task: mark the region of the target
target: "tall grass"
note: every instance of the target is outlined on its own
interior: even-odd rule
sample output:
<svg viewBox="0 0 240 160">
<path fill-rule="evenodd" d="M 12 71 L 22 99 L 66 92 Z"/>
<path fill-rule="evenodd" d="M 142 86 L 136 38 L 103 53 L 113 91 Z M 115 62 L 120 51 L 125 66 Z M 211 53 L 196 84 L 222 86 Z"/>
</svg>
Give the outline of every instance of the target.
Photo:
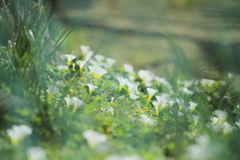
<svg viewBox="0 0 240 160">
<path fill-rule="evenodd" d="M 12 122 L 8 126 L 13 123 L 26 121 L 26 123 L 30 123 L 39 127 L 39 132 L 45 139 L 50 139 L 54 133 L 53 126 L 50 121 L 49 108 L 50 105 L 47 100 L 47 95 L 46 91 L 47 87 L 46 80 L 47 80 L 46 71 L 46 66 L 54 60 L 52 56 L 56 56 L 57 49 L 64 39 L 67 33 L 60 27 L 56 25 L 52 32 L 49 31 L 49 27 L 52 21 L 52 18 L 50 14 L 50 10 L 48 5 L 43 6 L 43 1 L 41 0 L 34 1 L 30 0 L 23 1 L 19 0 L 5 1 L 1 1 L 1 21 L 0 19 L 1 27 L 1 33 L 6 33 L 0 35 L 1 42 L 0 55 L 1 62 L 0 63 L 0 89 L 3 91 L 1 95 L 2 98 L 0 103 L 5 104 L 2 106 L 6 112 L 14 110 L 20 113 L 12 115 L 8 118 L 8 122 Z M 26 115 L 25 117 L 23 113 L 26 108 L 30 108 L 33 112 Z M 18 105 L 22 102 L 25 102 L 21 105 Z M 12 101 L 15 103 L 8 103 Z"/>
</svg>

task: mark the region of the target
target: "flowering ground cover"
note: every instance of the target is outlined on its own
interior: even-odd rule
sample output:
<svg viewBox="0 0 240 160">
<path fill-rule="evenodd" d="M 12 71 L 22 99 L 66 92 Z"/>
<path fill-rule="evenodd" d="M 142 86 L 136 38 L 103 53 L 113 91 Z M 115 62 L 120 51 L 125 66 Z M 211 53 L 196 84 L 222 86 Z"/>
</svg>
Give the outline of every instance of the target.
<svg viewBox="0 0 240 160">
<path fill-rule="evenodd" d="M 1 146 L 1 152 L 5 151 L 7 153 L 1 154 L 3 159 L 9 156 L 8 153 L 15 153 L 11 156 L 18 157 L 23 157 L 23 159 L 63 159 L 104 159 L 108 160 L 129 159 L 208 159 L 227 157 L 233 156 L 232 160 L 238 157 L 237 147 L 234 151 L 231 145 L 238 145 L 238 143 L 232 138 L 239 134 L 239 109 L 238 98 L 232 91 L 233 74 L 231 74 L 224 80 L 218 81 L 206 79 L 184 79 L 178 77 L 170 82 L 146 70 L 135 71 L 133 67 L 129 64 L 124 64 L 122 68 L 117 69 L 113 66 L 116 60 L 96 54 L 87 46 L 81 46 L 82 56 L 78 57 L 69 54 L 65 55 L 65 62 L 61 65 L 56 66 L 50 65 L 47 66 L 47 101 L 50 105 L 50 122 L 53 123 L 55 144 L 49 144 L 40 140 L 36 140 L 36 130 L 29 122 L 22 120 L 22 124 L 14 125 L 5 131 L 2 131 Z M 23 110 L 19 113 L 28 115 L 27 110 Z M 42 133 L 37 133 L 40 137 Z"/>
</svg>

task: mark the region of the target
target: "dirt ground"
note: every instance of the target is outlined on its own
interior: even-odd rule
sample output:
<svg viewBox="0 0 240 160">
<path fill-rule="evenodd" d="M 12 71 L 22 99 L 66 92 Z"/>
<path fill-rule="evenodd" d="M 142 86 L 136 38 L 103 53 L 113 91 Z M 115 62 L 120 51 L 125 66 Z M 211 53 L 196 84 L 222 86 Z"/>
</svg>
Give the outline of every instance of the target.
<svg viewBox="0 0 240 160">
<path fill-rule="evenodd" d="M 89 45 L 95 50 L 101 46 L 98 54 L 102 54 L 115 59 L 118 61 L 117 65 L 120 66 L 125 63 L 133 64 L 136 69 L 142 69 L 147 68 L 160 75 L 164 75 L 164 68 L 172 69 L 173 64 L 178 63 L 176 59 L 176 54 L 183 53 L 187 57 L 187 61 L 197 76 L 207 78 L 218 77 L 222 72 L 231 71 L 232 67 L 239 67 L 237 60 L 240 49 L 240 15 L 238 3 L 228 3 L 225 1 L 222 3 L 183 7 L 170 6 L 163 1 L 149 0 L 121 0 L 112 2 L 107 0 L 99 1 L 92 1 L 86 4 L 71 0 L 67 2 L 64 1 L 58 15 L 63 23 L 71 27 L 77 23 L 77 26 L 66 42 L 66 46 L 74 49 L 77 55 L 80 52 L 79 45 Z M 222 57 L 218 57 L 223 47 L 227 54 L 234 55 L 234 59 L 232 56 Z M 234 65 L 229 68 L 230 63 Z"/>
</svg>

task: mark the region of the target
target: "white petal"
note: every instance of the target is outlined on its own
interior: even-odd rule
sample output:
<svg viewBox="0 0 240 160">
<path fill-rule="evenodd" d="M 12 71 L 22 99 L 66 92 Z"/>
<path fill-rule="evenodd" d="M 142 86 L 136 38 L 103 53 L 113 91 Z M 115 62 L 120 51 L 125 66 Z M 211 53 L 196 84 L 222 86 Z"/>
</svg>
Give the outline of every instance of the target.
<svg viewBox="0 0 240 160">
<path fill-rule="evenodd" d="M 132 91 L 130 94 L 130 98 L 134 100 L 138 99 L 140 97 L 136 96 Z"/>
<path fill-rule="evenodd" d="M 45 151 L 41 148 L 39 147 L 30 147 L 32 148 L 28 148 L 27 151 L 27 156 L 29 160 L 45 160 L 47 159 Z"/>
<path fill-rule="evenodd" d="M 105 58 L 105 56 L 101 55 L 95 55 L 95 60 L 96 58 L 97 62 L 100 62 L 104 60 Z"/>
<path fill-rule="evenodd" d="M 130 73 L 131 74 L 135 73 L 134 72 L 134 69 L 132 65 L 128 64 L 124 64 L 123 67 L 124 65 L 124 69 L 125 71 Z"/>
<path fill-rule="evenodd" d="M 71 98 L 65 97 L 64 98 L 64 99 L 67 105 L 71 105 L 72 103 L 72 102 Z"/>
<path fill-rule="evenodd" d="M 91 84 L 87 84 L 89 88 L 89 90 L 93 90 L 97 88 L 98 86 Z"/>
<path fill-rule="evenodd" d="M 86 53 L 85 60 L 85 61 L 89 61 L 92 57 L 94 53 L 93 51 L 89 51 Z"/>
<path fill-rule="evenodd" d="M 84 102 L 78 98 L 76 97 L 72 97 L 71 101 L 72 101 L 73 106 L 77 106 L 79 107 L 85 104 L 84 103 Z"/>
<path fill-rule="evenodd" d="M 139 78 L 140 78 L 144 81 L 149 82 L 153 80 L 153 73 L 150 72 L 145 70 L 139 70 L 138 74 Z"/>
<path fill-rule="evenodd" d="M 71 61 L 76 58 L 76 56 L 68 54 L 66 54 L 65 56 L 69 62 L 70 61 Z"/>
<path fill-rule="evenodd" d="M 100 143 L 107 141 L 107 137 L 104 135 L 96 131 L 91 130 L 87 130 L 83 132 L 83 136 L 87 141 L 90 145 L 90 146 L 94 146 L 93 147 L 99 144 Z"/>
<path fill-rule="evenodd" d="M 58 70 L 68 69 L 68 66 L 64 65 L 61 65 L 57 66 Z"/>
<path fill-rule="evenodd" d="M 80 48 L 82 51 L 82 52 L 87 53 L 89 50 L 90 52 L 90 47 L 88 46 L 81 45 Z"/>
<path fill-rule="evenodd" d="M 157 91 L 157 90 L 151 88 L 147 88 L 147 89 L 149 96 L 153 96 Z"/>
<path fill-rule="evenodd" d="M 214 112 L 216 116 L 217 116 L 220 121 L 225 121 L 227 117 L 227 112 L 225 111 L 219 110 L 215 110 Z"/>
<path fill-rule="evenodd" d="M 190 110 L 192 110 L 196 108 L 197 104 L 193 102 L 189 102 L 190 106 L 189 107 Z"/>
<path fill-rule="evenodd" d="M 111 58 L 107 58 L 106 60 L 108 67 L 114 66 L 112 65 L 116 63 L 116 60 Z"/>
<path fill-rule="evenodd" d="M 78 67 L 82 68 L 86 65 L 87 61 L 80 61 L 82 60 L 75 62 L 80 66 Z"/>
<path fill-rule="evenodd" d="M 55 94 L 59 92 L 60 90 L 57 86 L 53 85 L 51 85 L 47 87 L 49 88 L 48 89 L 51 94 Z"/>
</svg>

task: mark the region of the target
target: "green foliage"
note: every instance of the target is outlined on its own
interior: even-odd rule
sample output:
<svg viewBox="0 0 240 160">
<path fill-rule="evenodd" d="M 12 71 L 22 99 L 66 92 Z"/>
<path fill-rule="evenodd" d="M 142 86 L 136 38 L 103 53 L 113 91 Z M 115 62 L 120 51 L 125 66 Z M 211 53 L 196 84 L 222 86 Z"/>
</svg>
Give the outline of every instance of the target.
<svg viewBox="0 0 240 160">
<path fill-rule="evenodd" d="M 239 125 L 240 112 L 239 91 L 235 88 L 240 84 L 235 80 L 238 76 L 230 74 L 222 80 L 196 79 L 190 79 L 191 72 L 184 73 L 188 68 L 176 46 L 172 46 L 183 68 L 176 71 L 168 80 L 161 78 L 146 70 L 135 71 L 131 65 L 125 65 L 119 69 L 114 67 L 115 60 L 95 53 L 87 46 L 80 46 L 82 53 L 79 57 L 67 53 L 64 60 L 58 66 L 49 62 L 61 42 L 63 33 L 57 40 L 52 41 L 51 35 L 47 30 L 49 22 L 47 8 L 43 9 L 39 2 L 27 6 L 30 12 L 26 11 L 19 15 L 5 7 L 6 14 L 3 18 L 2 23 L 10 28 L 8 21 L 14 25 L 15 31 L 11 30 L 10 43 L 6 46 L 2 46 L 0 52 L 0 97 L 1 103 L 0 108 L 4 113 L 1 118 L 0 142 L 0 159 L 48 159 L 93 159 L 205 159 L 239 159 Z M 20 8 L 24 5 L 17 1 L 12 7 Z M 14 21 L 10 21 L 13 16 Z"/>
<path fill-rule="evenodd" d="M 3 46 L 0 49 L 0 82 L 1 98 L 1 107 L 3 111 L 3 114 L 9 114 L 6 119 L 10 122 L 20 124 L 26 121 L 32 125 L 37 125 L 39 128 L 41 137 L 50 138 L 54 132 L 52 124 L 49 120 L 49 104 L 47 100 L 46 87 L 46 66 L 52 59 L 53 54 L 54 54 L 64 38 L 63 34 L 57 37 L 52 32 L 51 35 L 48 29 L 51 20 L 49 14 L 49 7 L 43 7 L 41 0 L 34 1 L 28 0 L 26 1 L 14 0 L 8 1 L 1 1 L 1 32 L 9 33 L 6 36 L 2 34 L 0 38 Z M 6 126 L 4 120 L 1 123 L 1 128 Z M 57 33 L 60 28 L 56 28 Z"/>
</svg>

